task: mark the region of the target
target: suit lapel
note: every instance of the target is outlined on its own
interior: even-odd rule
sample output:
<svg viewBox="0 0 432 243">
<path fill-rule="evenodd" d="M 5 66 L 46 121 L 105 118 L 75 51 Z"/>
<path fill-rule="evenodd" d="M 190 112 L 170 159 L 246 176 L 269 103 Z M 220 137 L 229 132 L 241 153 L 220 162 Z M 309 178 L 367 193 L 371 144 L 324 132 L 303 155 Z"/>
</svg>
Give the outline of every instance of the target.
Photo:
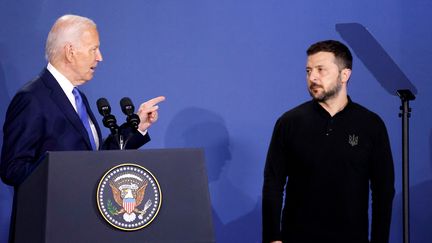
<svg viewBox="0 0 432 243">
<path fill-rule="evenodd" d="M 46 68 L 42 73 L 41 78 L 45 84 L 51 91 L 50 97 L 63 113 L 67 119 L 73 126 L 82 137 L 90 151 L 92 149 L 87 132 L 78 115 L 74 109 L 66 95 L 58 83 L 49 71 Z"/>
</svg>

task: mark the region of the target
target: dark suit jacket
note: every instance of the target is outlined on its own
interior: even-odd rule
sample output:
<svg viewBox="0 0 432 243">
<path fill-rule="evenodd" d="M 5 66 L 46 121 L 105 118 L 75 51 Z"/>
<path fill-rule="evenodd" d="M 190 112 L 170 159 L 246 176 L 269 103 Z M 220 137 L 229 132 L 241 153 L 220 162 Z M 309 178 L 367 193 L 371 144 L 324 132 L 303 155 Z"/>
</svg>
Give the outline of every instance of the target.
<svg viewBox="0 0 432 243">
<path fill-rule="evenodd" d="M 8 108 L 3 129 L 4 134 L 1 160 L 0 167 L 0 175 L 3 181 L 7 184 L 15 186 L 19 185 L 34 169 L 39 163 L 47 151 L 92 150 L 88 135 L 78 115 L 58 83 L 48 70 L 44 69 L 39 77 L 25 85 L 15 96 L 12 100 Z M 96 120 L 89 106 L 87 98 L 81 93 L 82 97 L 90 118 L 93 122 L 97 130 L 101 149 L 107 149 L 119 148 L 114 143 L 115 139 L 107 139 L 105 143 L 102 142 L 100 129 Z M 128 143 L 126 149 L 134 149 L 141 146 L 150 140 L 147 133 L 144 137 L 139 133 L 134 133 Z"/>
</svg>

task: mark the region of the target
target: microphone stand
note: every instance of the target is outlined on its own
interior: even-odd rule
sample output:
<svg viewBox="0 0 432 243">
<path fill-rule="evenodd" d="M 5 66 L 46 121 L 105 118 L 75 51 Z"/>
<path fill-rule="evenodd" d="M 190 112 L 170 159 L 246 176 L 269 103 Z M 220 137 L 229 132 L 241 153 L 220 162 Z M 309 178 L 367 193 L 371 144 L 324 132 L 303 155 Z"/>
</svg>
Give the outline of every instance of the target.
<svg viewBox="0 0 432 243">
<path fill-rule="evenodd" d="M 119 147 L 120 150 L 124 150 L 123 137 L 120 133 L 118 126 L 117 128 L 110 128 L 111 134 L 113 138 L 116 142 Z"/>
<path fill-rule="evenodd" d="M 120 150 L 124 150 L 125 144 L 123 138 L 124 137 L 120 134 L 121 133 L 117 131 L 114 135 L 115 141 L 116 139 L 117 145 L 118 145 Z"/>
<path fill-rule="evenodd" d="M 123 137 L 121 134 L 121 128 L 117 126 L 115 117 L 113 115 L 109 114 L 104 116 L 103 121 L 104 126 L 110 129 L 110 132 L 113 138 L 116 142 L 119 147 L 120 150 L 124 150 L 124 144 Z"/>
<path fill-rule="evenodd" d="M 129 130 L 128 135 L 125 140 L 124 136 L 123 138 L 123 135 L 119 134 L 119 144 L 120 150 L 124 150 L 128 142 L 132 137 L 134 134 L 138 133 L 137 126 L 133 125 L 135 124 L 131 124 L 128 122 L 126 123 L 125 123 L 121 126 L 120 126 L 119 130 Z"/>
<path fill-rule="evenodd" d="M 398 116 L 402 118 L 402 166 L 403 188 L 403 243 L 410 243 L 409 226 L 409 121 L 411 109 L 409 106 L 409 101 L 415 99 L 414 94 L 408 89 L 403 90 L 397 90 L 397 94 L 401 100 L 402 105 L 400 107 L 401 112 Z"/>
</svg>

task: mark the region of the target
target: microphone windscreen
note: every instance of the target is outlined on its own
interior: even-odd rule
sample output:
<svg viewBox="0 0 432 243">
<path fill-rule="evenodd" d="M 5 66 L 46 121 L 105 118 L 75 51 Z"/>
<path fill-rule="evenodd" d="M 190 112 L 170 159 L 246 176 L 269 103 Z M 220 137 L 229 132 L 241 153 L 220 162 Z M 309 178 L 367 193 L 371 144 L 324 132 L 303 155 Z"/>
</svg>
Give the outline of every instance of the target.
<svg viewBox="0 0 432 243">
<path fill-rule="evenodd" d="M 133 114 L 134 110 L 134 106 L 130 98 L 129 97 L 125 97 L 120 100 L 120 104 L 122 111 L 125 115 L 129 115 Z"/>
<path fill-rule="evenodd" d="M 111 112 L 111 108 L 109 104 L 109 103 L 106 98 L 99 98 L 97 101 L 97 106 L 99 113 L 103 116 L 109 115 Z"/>
</svg>

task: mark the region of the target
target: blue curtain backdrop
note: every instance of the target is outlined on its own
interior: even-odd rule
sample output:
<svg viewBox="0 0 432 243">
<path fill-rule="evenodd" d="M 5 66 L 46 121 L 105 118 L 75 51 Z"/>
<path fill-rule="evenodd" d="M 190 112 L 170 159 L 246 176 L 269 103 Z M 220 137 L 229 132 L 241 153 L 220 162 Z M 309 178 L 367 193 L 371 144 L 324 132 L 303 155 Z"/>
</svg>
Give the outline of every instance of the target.
<svg viewBox="0 0 432 243">
<path fill-rule="evenodd" d="M 418 91 L 416 100 L 412 102 L 411 135 L 411 230 L 413 243 L 430 242 L 432 217 L 432 129 L 430 60 L 432 55 L 432 16 L 432 2 L 428 0 L 367 0 L 363 1 L 347 0 L 322 1 L 242 0 L 179 0 L 77 1 L 0 0 L 0 121 L 2 125 L 8 103 L 19 87 L 37 75 L 46 64 L 44 57 L 44 43 L 48 32 L 55 19 L 68 12 L 90 17 L 98 24 L 104 61 L 98 66 L 94 80 L 82 87 L 96 111 L 95 101 L 100 97 L 108 98 L 118 119 L 123 117 L 117 103 L 123 96 L 129 96 L 136 104 L 158 95 L 165 95 L 168 99 L 161 105 L 160 120 L 151 128 L 152 142 L 145 148 L 201 147 L 205 150 L 217 242 L 261 242 L 261 196 L 262 176 L 266 153 L 274 123 L 283 112 L 309 99 L 305 82 L 305 49 L 314 42 L 325 39 L 339 39 L 352 46 L 363 36 L 358 33 L 347 33 L 348 37 L 336 29 L 337 24 L 360 23 L 372 34 L 382 50 L 371 48 L 356 49 L 352 79 L 349 84 L 349 92 L 353 100 L 362 104 L 381 116 L 388 127 L 395 162 L 397 195 L 395 199 L 391 235 L 391 243 L 401 242 L 402 219 L 401 212 L 401 121 L 398 117 L 400 102 L 398 97 L 388 92 L 385 85 L 399 84 L 399 80 L 391 80 L 385 63 L 370 64 L 370 58 L 385 52 Z M 0 184 L 0 242 L 6 242 L 13 189 Z"/>
</svg>

